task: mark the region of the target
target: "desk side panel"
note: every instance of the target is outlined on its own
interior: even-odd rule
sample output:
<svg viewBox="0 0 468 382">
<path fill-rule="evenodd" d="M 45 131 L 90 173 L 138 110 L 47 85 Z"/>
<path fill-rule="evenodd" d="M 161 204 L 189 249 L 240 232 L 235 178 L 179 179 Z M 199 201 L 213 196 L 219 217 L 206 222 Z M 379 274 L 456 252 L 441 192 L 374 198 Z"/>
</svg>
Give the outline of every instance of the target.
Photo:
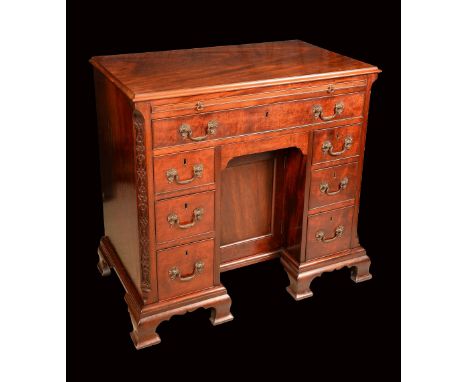
<svg viewBox="0 0 468 382">
<path fill-rule="evenodd" d="M 133 106 L 126 96 L 112 83 L 95 68 L 94 72 L 98 122 L 102 194 L 105 235 L 109 237 L 127 272 L 136 287 L 140 292 L 139 242 L 136 199 L 134 147 L 134 140 L 132 114 Z"/>
</svg>

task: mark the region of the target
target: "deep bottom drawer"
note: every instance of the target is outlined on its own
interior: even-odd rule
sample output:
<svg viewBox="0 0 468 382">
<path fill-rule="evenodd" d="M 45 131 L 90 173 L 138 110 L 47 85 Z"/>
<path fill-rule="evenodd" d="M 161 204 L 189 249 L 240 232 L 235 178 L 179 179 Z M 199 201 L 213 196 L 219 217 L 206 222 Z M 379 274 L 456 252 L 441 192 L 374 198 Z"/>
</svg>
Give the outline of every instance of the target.
<svg viewBox="0 0 468 382">
<path fill-rule="evenodd" d="M 214 240 L 207 240 L 201 242 L 175 247 L 168 249 L 157 251 L 157 272 L 159 295 L 160 301 L 211 287 L 213 283 Z"/>
<path fill-rule="evenodd" d="M 314 215 L 308 217 L 307 240 L 306 260 L 310 260 L 338 252 L 350 248 L 351 231 L 354 207 L 349 207 Z"/>
</svg>

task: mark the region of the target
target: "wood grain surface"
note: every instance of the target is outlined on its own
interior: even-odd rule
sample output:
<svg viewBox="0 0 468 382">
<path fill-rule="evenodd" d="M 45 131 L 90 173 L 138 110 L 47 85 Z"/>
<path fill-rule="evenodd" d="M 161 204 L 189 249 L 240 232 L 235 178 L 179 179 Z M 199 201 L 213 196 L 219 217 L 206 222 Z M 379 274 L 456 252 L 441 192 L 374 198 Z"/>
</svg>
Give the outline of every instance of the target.
<svg viewBox="0 0 468 382">
<path fill-rule="evenodd" d="M 91 63 L 107 74 L 132 100 L 139 101 L 178 95 L 186 95 L 214 91 L 221 89 L 230 90 L 238 88 L 265 86 L 272 84 L 297 82 L 315 79 L 332 78 L 378 72 L 376 67 L 359 61 L 298 40 L 190 49 L 172 51 L 152 52 L 107 56 L 99 56 L 91 58 Z"/>
<path fill-rule="evenodd" d="M 287 290 L 295 300 L 312 296 L 309 283 L 320 274 L 346 266 L 352 269 L 352 278 L 356 283 L 370 279 L 370 260 L 358 240 L 357 229 L 363 158 L 371 86 L 380 71 L 374 66 L 295 40 L 269 43 L 95 57 L 90 60 L 94 64 L 99 128 L 105 233 L 98 250 L 98 269 L 104 277 L 114 268 L 127 292 L 125 296 L 133 326 L 131 337 L 137 349 L 159 343 L 160 339 L 155 330 L 160 323 L 176 314 L 184 314 L 200 307 L 212 309 L 211 322 L 215 325 L 231 320 L 231 299 L 219 280 L 221 272 L 280 257 L 290 282 Z"/>
</svg>

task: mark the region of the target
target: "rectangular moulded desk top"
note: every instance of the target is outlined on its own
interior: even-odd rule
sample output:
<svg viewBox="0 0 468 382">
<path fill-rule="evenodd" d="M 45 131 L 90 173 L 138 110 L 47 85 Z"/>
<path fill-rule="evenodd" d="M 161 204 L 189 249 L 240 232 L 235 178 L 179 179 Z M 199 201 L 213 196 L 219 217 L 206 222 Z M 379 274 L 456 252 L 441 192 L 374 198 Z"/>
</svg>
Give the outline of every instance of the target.
<svg viewBox="0 0 468 382">
<path fill-rule="evenodd" d="M 141 101 L 171 97 L 183 96 L 284 84 L 381 72 L 377 67 L 359 61 L 298 40 L 286 41 L 202 48 L 93 57 L 90 61 L 96 69 L 100 71 L 113 82 L 133 101 Z"/>
</svg>

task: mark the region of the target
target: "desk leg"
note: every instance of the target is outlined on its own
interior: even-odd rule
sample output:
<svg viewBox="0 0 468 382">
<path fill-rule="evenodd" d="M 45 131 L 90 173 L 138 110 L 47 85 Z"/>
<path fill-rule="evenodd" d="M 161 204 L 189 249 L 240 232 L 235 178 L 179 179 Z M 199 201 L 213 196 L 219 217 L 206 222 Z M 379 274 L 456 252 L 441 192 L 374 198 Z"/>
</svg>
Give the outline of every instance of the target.
<svg viewBox="0 0 468 382">
<path fill-rule="evenodd" d="M 373 277 L 372 276 L 369 271 L 370 266 L 371 262 L 369 258 L 365 257 L 361 262 L 357 263 L 352 267 L 351 268 L 351 279 L 355 282 L 357 283 L 369 280 Z"/>
<path fill-rule="evenodd" d="M 310 278 L 306 278 L 296 279 L 292 277 L 288 274 L 289 280 L 290 280 L 290 284 L 286 289 L 289 294 L 297 301 L 313 296 L 313 293 L 310 288 L 310 285 L 314 277 Z"/>
<path fill-rule="evenodd" d="M 317 277 L 324 273 L 340 269 L 344 267 L 351 268 L 351 279 L 357 283 L 372 279 L 369 269 L 371 262 L 365 251 L 362 247 L 357 247 L 350 250 L 345 251 L 325 257 L 299 264 L 287 254 L 283 253 L 281 258 L 281 262 L 289 278 L 290 284 L 286 289 L 291 296 L 296 300 L 301 300 L 313 295 L 310 286 L 311 282 Z"/>
<path fill-rule="evenodd" d="M 162 320 L 158 320 L 150 319 L 151 320 L 137 322 L 129 310 L 133 328 L 133 330 L 130 334 L 132 340 L 136 349 L 141 349 L 153 345 L 157 344 L 161 342 L 160 336 L 156 333 L 156 329 Z"/>
<path fill-rule="evenodd" d="M 211 324 L 215 326 L 229 321 L 233 320 L 233 316 L 230 311 L 231 303 L 231 298 L 227 294 L 221 298 L 214 306 L 211 310 L 211 314 L 210 318 Z"/>
<path fill-rule="evenodd" d="M 231 299 L 223 286 L 219 285 L 211 288 L 168 300 L 143 306 L 135 306 L 134 299 L 127 293 L 125 298 L 132 323 L 133 329 L 130 335 L 136 349 L 141 349 L 161 342 L 160 336 L 156 332 L 157 328 L 161 322 L 168 320 L 175 315 L 179 315 L 188 313 L 200 308 L 211 309 L 211 315 L 210 320 L 213 325 L 218 325 L 232 320 L 234 316 L 230 313 Z"/>
<path fill-rule="evenodd" d="M 313 293 L 310 288 L 310 285 L 314 278 L 320 275 L 320 273 L 304 273 L 300 274 L 300 273 L 296 275 L 292 274 L 286 270 L 290 283 L 290 284 L 286 289 L 289 294 L 297 301 L 313 296 Z"/>
<path fill-rule="evenodd" d="M 104 255 L 100 249 L 98 249 L 98 253 L 99 259 L 97 266 L 98 269 L 102 276 L 109 276 L 111 272 L 111 268 Z"/>
</svg>

